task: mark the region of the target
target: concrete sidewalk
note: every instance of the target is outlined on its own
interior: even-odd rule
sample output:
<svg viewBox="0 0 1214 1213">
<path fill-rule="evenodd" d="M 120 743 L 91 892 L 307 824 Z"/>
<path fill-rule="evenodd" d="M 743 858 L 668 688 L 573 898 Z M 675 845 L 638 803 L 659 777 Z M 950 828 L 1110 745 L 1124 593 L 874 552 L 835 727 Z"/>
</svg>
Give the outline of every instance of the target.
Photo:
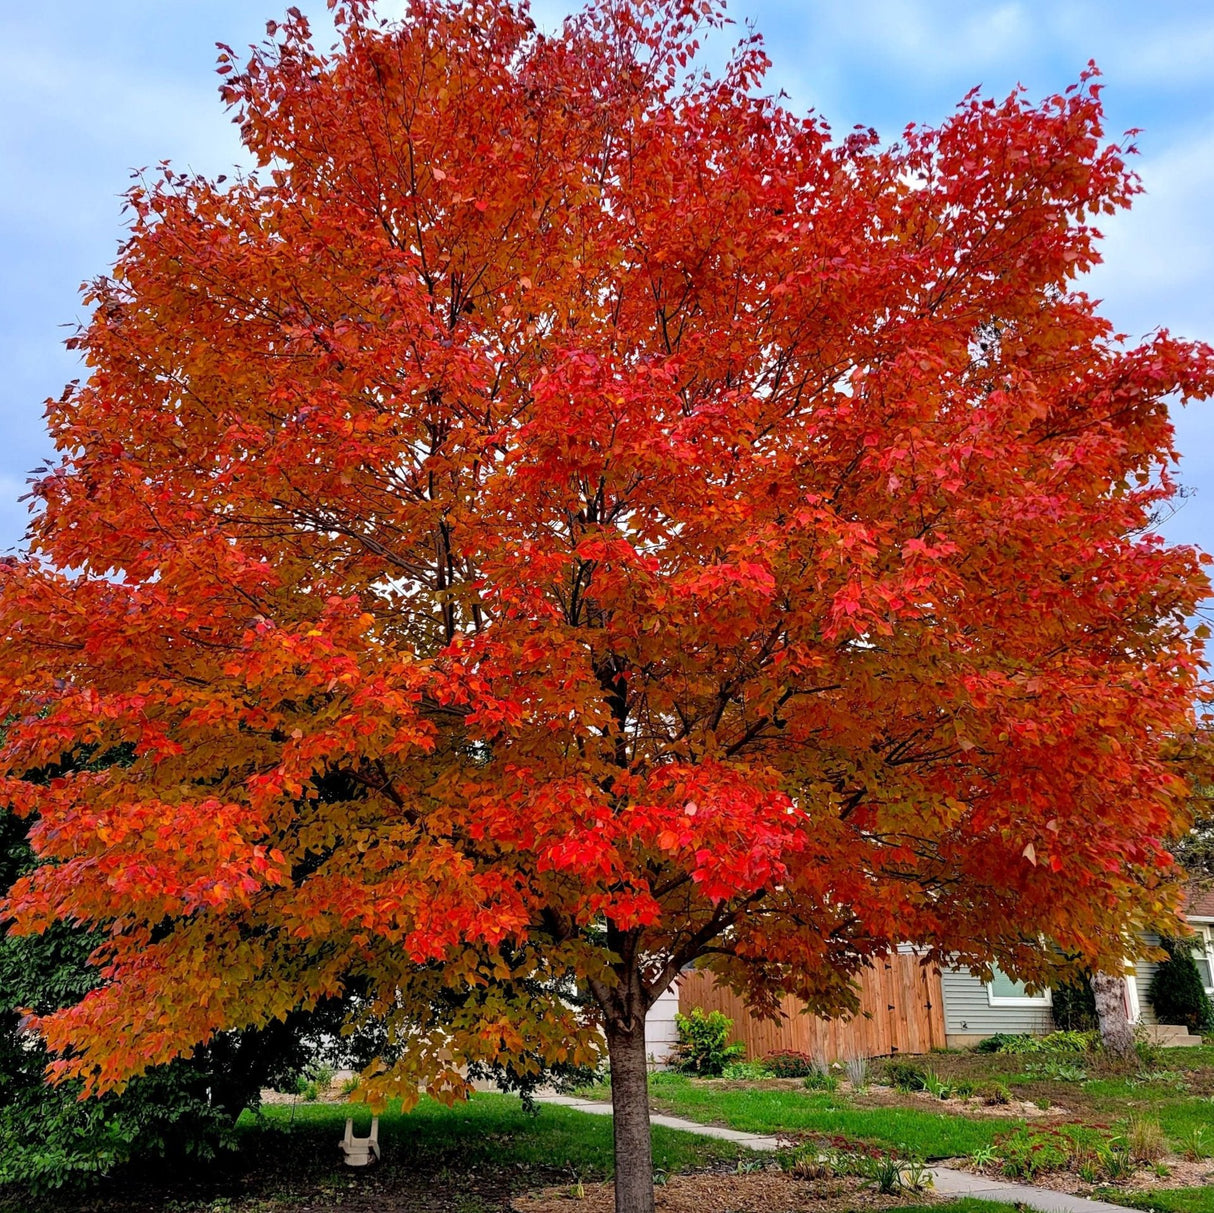
<svg viewBox="0 0 1214 1213">
<path fill-rule="evenodd" d="M 779 1148 L 779 1141 L 774 1137 L 743 1132 L 723 1127 L 704 1125 L 674 1117 L 658 1114 L 650 1114 L 650 1124 L 729 1141 L 757 1151 L 773 1151 Z M 557 1104 L 590 1114 L 612 1116 L 612 1107 L 610 1103 L 554 1094 L 536 1095 L 537 1102 Z"/>
<path fill-rule="evenodd" d="M 1126 1213 L 1125 1207 L 1034 1187 L 1007 1182 L 948 1168 L 936 1167 L 931 1169 L 936 1191 L 943 1195 L 1000 1201 L 1047 1213 Z M 651 1124 L 732 1142 L 757 1151 L 775 1151 L 780 1144 L 777 1138 L 694 1122 L 671 1116 L 652 1114 Z M 538 1102 L 555 1104 L 593 1115 L 612 1115 L 610 1103 L 554 1094 L 536 1096 Z"/>
</svg>

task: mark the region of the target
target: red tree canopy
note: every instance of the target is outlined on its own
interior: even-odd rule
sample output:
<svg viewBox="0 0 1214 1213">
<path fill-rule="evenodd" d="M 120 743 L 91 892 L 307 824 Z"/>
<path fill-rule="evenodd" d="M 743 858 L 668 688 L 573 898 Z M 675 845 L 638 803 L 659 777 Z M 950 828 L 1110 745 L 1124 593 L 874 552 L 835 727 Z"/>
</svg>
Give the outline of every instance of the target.
<svg viewBox="0 0 1214 1213">
<path fill-rule="evenodd" d="M 843 138 L 759 94 L 765 55 L 746 41 L 721 76 L 687 71 L 698 30 L 719 18 L 702 0 L 607 0 L 546 38 L 507 0 L 413 0 L 399 25 L 345 0 L 340 47 L 319 55 L 298 12 L 241 68 L 223 51 L 223 94 L 260 169 L 231 183 L 172 173 L 130 192 L 131 230 L 114 270 L 88 290 L 87 377 L 48 408 L 61 463 L 39 481 L 28 554 L 0 577 L 2 797 L 37 818 L 33 842 L 46 861 L 5 906 L 22 931 L 64 918 L 107 927 L 102 988 L 38 1024 L 70 1072 L 103 1089 L 208 1037 L 351 988 L 406 1036 L 406 1055 L 373 1089 L 408 1094 L 424 1079 L 459 1090 L 454 1060 L 533 1046 L 566 1061 L 589 1055 L 592 1028 L 544 987 L 569 973 L 590 987 L 608 1024 L 633 1019 L 682 966 L 702 956 L 762 1008 L 789 990 L 824 1012 L 849 1005 L 851 974 L 901 941 L 1044 980 L 1052 943 L 1092 964 L 1120 960 L 1137 929 L 1168 923 L 1177 902 L 1163 841 L 1180 823 L 1186 789 L 1166 763 L 1166 740 L 1189 725 L 1200 651 L 1185 622 L 1207 588 L 1196 553 L 1150 535 L 1174 455 L 1166 402 L 1212 392 L 1214 351 L 1160 334 L 1135 347 L 1117 336 L 1074 280 L 1096 260 L 1094 218 L 1126 206 L 1138 188 L 1119 148 L 1103 143 L 1095 74 L 1042 104 L 970 96 L 940 128 Z M 35 788 L 26 773 L 85 750 L 114 760 Z M 474 992 L 439 1035 L 417 1031 L 443 990 Z"/>
</svg>

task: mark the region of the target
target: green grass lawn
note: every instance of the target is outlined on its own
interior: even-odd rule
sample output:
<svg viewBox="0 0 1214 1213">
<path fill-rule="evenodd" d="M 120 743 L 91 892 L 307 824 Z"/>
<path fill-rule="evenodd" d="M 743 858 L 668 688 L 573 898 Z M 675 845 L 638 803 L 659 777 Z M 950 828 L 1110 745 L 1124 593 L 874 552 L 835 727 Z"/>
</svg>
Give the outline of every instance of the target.
<svg viewBox="0 0 1214 1213">
<path fill-rule="evenodd" d="M 1016 1206 L 1001 1202 L 982 1201 L 971 1198 L 963 1198 L 943 1205 L 921 1206 L 923 1205 L 900 1207 L 896 1213 L 1027 1213 L 1022 1206 Z"/>
<path fill-rule="evenodd" d="M 1094 1195 L 1098 1199 L 1136 1209 L 1153 1211 L 1157 1213 L 1214 1213 L 1214 1187 L 1163 1190 L 1146 1194 L 1128 1194 L 1112 1189 L 1099 1189 Z"/>
<path fill-rule="evenodd" d="M 399 1156 L 432 1169 L 446 1165 L 527 1168 L 549 1165 L 554 1161 L 584 1177 L 607 1178 L 613 1173 L 612 1118 L 591 1116 L 557 1105 L 539 1104 L 534 1115 L 526 1111 L 517 1097 L 480 1092 L 467 1102 L 450 1108 L 426 1098 L 411 1112 L 403 1115 L 396 1104 L 380 1116 L 379 1141 L 386 1157 Z M 351 1106 L 343 1104 L 301 1103 L 267 1107 L 257 1116 L 246 1112 L 237 1126 L 247 1145 L 258 1150 L 261 1138 L 273 1138 L 289 1126 L 292 1135 L 315 1140 L 319 1148 L 335 1153 Z M 731 1143 L 657 1126 L 653 1129 L 654 1166 L 672 1173 L 752 1155 Z M 355 1132 L 363 1136 L 369 1131 L 371 1112 L 360 1106 L 355 1114 Z"/>
<path fill-rule="evenodd" d="M 736 1129 L 776 1135 L 782 1132 L 841 1136 L 908 1151 L 930 1159 L 965 1156 L 1026 1124 L 1022 1117 L 982 1115 L 956 1100 L 926 1102 L 918 1096 L 873 1096 L 811 1092 L 797 1085 L 696 1080 L 672 1073 L 659 1073 L 652 1078 L 651 1101 L 655 1109 L 700 1122 L 724 1124 Z M 951 1052 L 913 1059 L 951 1082 L 966 1080 L 979 1086 L 995 1082 L 1009 1086 L 1015 1098 L 1066 1109 L 1062 1120 L 1116 1133 L 1130 1115 L 1157 1119 L 1171 1147 L 1179 1152 L 1195 1130 L 1205 1129 L 1209 1145 L 1214 1146 L 1214 1048 L 1164 1050 L 1159 1058 L 1131 1073 L 1102 1072 L 1098 1060 L 1076 1058 L 1076 1068 L 1092 1075 L 1084 1081 L 1064 1082 L 1032 1072 L 1040 1056 Z"/>
<path fill-rule="evenodd" d="M 836 1135 L 875 1143 L 929 1159 L 965 1156 L 1025 1123 L 1017 1118 L 975 1118 L 932 1108 L 856 1107 L 845 1097 L 799 1090 L 746 1089 L 738 1086 L 694 1080 L 670 1072 L 653 1075 L 651 1096 L 654 1107 L 702 1123 L 722 1123 L 739 1130 L 768 1134 L 784 1132 Z"/>
<path fill-rule="evenodd" d="M 503 1213 L 514 1195 L 533 1188 L 609 1179 L 613 1173 L 612 1118 L 582 1114 L 560 1106 L 541 1105 L 532 1117 L 516 1097 L 486 1093 L 450 1108 L 428 1099 L 406 1116 L 393 1106 L 379 1119 L 383 1164 L 360 1171 L 344 1167 L 338 1147 L 352 1105 L 316 1103 L 268 1106 L 256 1115 L 245 1113 L 237 1126 L 238 1149 L 187 1175 L 171 1168 L 157 1174 L 145 1167 L 114 1174 L 91 1192 L 68 1191 L 38 1195 L 9 1188 L 0 1190 L 0 1213 L 219 1213 L 292 1213 L 333 1207 L 407 1209 L 412 1213 Z M 752 1153 L 725 1141 L 654 1127 L 654 1167 L 672 1173 L 731 1164 Z M 369 1129 L 370 1111 L 358 1108 L 355 1131 L 364 1136 Z"/>
</svg>

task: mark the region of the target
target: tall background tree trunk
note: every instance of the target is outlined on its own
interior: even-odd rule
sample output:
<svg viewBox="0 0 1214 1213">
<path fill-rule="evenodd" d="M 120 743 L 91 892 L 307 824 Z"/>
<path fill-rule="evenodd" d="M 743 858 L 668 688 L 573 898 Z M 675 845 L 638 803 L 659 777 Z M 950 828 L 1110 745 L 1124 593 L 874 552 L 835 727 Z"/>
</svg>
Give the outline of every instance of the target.
<svg viewBox="0 0 1214 1213">
<path fill-rule="evenodd" d="M 1125 1009 L 1124 977 L 1106 972 L 1094 972 L 1091 977 L 1091 984 L 1095 1000 L 1102 1041 L 1108 1053 L 1119 1060 L 1129 1060 L 1134 1054 L 1134 1035 Z"/>
<path fill-rule="evenodd" d="M 652 1155 L 647 1083 L 648 1079 L 644 1012 L 640 1010 L 627 1019 L 607 1019 L 605 1026 L 610 1063 L 614 1130 L 615 1187 L 615 1213 L 654 1213 L 654 1200 Z"/>
</svg>

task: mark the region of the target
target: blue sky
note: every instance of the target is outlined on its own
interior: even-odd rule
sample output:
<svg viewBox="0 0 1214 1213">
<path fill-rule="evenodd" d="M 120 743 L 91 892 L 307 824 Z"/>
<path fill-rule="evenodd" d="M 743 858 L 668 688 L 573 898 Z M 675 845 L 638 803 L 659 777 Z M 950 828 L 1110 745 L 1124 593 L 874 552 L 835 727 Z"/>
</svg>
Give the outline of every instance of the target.
<svg viewBox="0 0 1214 1213">
<path fill-rule="evenodd" d="M 1147 190 L 1132 212 L 1105 222 L 1105 261 L 1087 284 L 1118 328 L 1134 336 L 1164 325 L 1181 335 L 1214 341 L 1214 6 L 1205 1 L 1154 4 L 1061 0 L 955 3 L 950 0 L 736 0 L 729 15 L 765 34 L 773 66 L 769 84 L 787 92 L 794 109 L 815 108 L 840 134 L 861 123 L 893 139 L 909 121 L 938 122 L 974 84 L 999 97 L 1021 82 L 1034 98 L 1061 90 L 1094 58 L 1105 74 L 1109 136 L 1140 126 L 1138 168 Z M 243 159 L 236 134 L 216 95 L 215 41 L 241 48 L 263 36 L 265 20 L 283 15 L 275 0 L 44 0 L 0 9 L 0 250 L 0 553 L 15 549 L 25 528 L 25 475 L 52 452 L 42 424 L 43 401 L 81 371 L 61 342 L 82 313 L 78 285 L 111 265 L 121 232 L 120 199 L 132 169 L 170 159 L 176 166 L 217 175 Z M 1173 540 L 1214 548 L 1214 407 L 1212 403 L 1177 416 L 1181 481 L 1196 492 L 1162 529 Z M 541 26 L 553 27 L 566 10 L 554 0 L 541 0 L 532 10 Z M 299 6 L 325 29 L 324 0 L 299 0 Z M 708 57 L 719 60 L 730 39 L 719 35 Z"/>
</svg>

